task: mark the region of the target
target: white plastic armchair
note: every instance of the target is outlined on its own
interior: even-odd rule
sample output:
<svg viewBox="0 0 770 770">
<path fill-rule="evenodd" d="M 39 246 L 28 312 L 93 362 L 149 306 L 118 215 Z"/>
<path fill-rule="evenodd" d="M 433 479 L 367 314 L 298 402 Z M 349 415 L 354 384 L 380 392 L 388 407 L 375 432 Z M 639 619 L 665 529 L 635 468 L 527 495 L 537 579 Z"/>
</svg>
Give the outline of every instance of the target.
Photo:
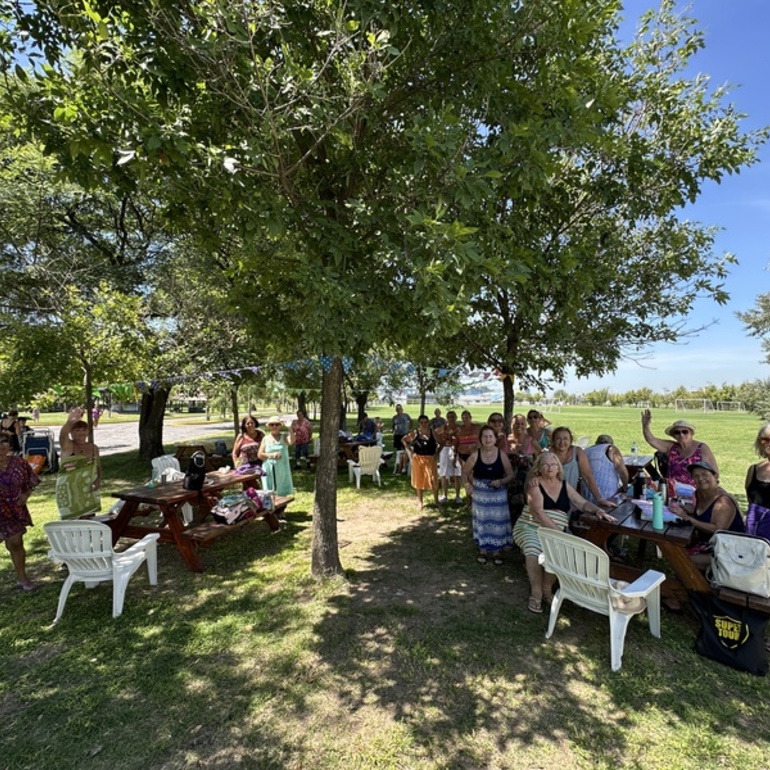
<svg viewBox="0 0 770 770">
<path fill-rule="evenodd" d="M 107 525 L 91 521 L 75 520 L 71 521 L 57 521 L 44 524 L 44 530 L 51 546 L 49 557 L 55 562 L 65 564 L 69 572 L 61 590 L 54 624 L 58 622 L 62 615 L 70 589 L 75 582 L 83 582 L 86 588 L 94 588 L 102 581 L 113 581 L 113 618 L 118 617 L 122 613 L 126 589 L 129 579 L 146 560 L 150 585 L 157 585 L 157 547 L 158 533 L 150 533 L 123 552 L 115 552 L 112 547 L 112 531 Z"/>
<path fill-rule="evenodd" d="M 635 582 L 629 585 L 612 580 L 609 574 L 610 563 L 608 555 L 598 547 L 577 536 L 547 528 L 540 528 L 538 532 L 543 549 L 540 561 L 546 571 L 558 577 L 559 587 L 553 598 L 546 638 L 550 638 L 553 633 L 562 602 L 566 599 L 580 606 L 609 617 L 610 623 L 611 666 L 614 672 L 621 669 L 626 631 L 631 616 L 647 610 L 650 633 L 660 639 L 660 585 L 666 579 L 664 574 L 654 570 L 650 570 L 641 575 Z"/>
<path fill-rule="evenodd" d="M 162 480 L 164 477 L 168 478 L 167 471 L 175 471 L 181 475 L 181 470 L 179 461 L 174 455 L 169 454 L 156 457 L 151 460 L 153 471 L 152 478 L 154 482 Z M 192 506 L 188 503 L 184 503 L 181 509 L 184 522 L 189 524 L 193 521 L 194 517 Z"/>
<path fill-rule="evenodd" d="M 358 462 L 348 459 L 349 479 L 351 483 L 355 477 L 357 489 L 360 489 L 361 475 L 371 475 L 374 481 L 381 487 L 380 468 L 383 448 L 380 446 L 374 446 L 372 447 L 360 447 L 358 454 Z"/>
</svg>

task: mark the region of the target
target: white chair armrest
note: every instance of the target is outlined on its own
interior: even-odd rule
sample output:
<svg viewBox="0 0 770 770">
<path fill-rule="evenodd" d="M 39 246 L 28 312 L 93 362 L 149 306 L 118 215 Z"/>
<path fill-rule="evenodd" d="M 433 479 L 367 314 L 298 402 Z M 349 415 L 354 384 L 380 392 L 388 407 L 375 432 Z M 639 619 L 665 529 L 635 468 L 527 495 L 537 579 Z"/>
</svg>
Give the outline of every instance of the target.
<svg viewBox="0 0 770 770">
<path fill-rule="evenodd" d="M 656 570 L 648 570 L 638 578 L 631 584 L 621 589 L 611 586 L 612 593 L 616 593 L 628 598 L 645 597 L 662 583 L 666 579 L 666 575 Z"/>
<path fill-rule="evenodd" d="M 148 546 L 156 542 L 160 537 L 159 533 L 151 533 L 146 535 L 140 540 L 132 545 L 124 551 L 119 553 L 116 553 L 114 558 L 118 559 L 132 557 L 136 554 L 147 549 Z"/>
</svg>

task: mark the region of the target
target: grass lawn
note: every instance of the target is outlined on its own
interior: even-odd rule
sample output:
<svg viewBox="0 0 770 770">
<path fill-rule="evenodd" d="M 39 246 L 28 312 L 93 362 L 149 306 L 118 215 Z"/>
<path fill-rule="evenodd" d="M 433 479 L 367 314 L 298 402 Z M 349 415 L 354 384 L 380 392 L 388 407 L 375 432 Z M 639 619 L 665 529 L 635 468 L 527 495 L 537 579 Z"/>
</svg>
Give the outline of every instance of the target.
<svg viewBox="0 0 770 770">
<path fill-rule="evenodd" d="M 664 614 L 661 641 L 649 636 L 644 615 L 631 621 L 622 671 L 610 672 L 608 621 L 567 604 L 551 641 L 543 638 L 547 618 L 526 612 L 528 589 L 521 554 L 512 553 L 503 567 L 476 564 L 468 512 L 455 507 L 419 511 L 405 477 L 384 473 L 382 490 L 365 478 L 358 493 L 341 473 L 337 520 L 346 577 L 319 584 L 309 577 L 313 475 L 296 473 L 297 496 L 288 511 L 289 527 L 275 535 L 259 522 L 218 540 L 203 552 L 206 572 L 190 573 L 172 546 L 159 547 L 159 586 L 150 588 L 142 571 L 129 584 L 123 616 L 111 619 L 111 587 L 73 588 L 60 624 L 51 627 L 63 574 L 48 562 L 41 524 L 55 518 L 54 480 L 47 475 L 31 502 L 36 526 L 26 536 L 31 576 L 42 588 L 28 595 L 11 589 L 15 581 L 7 555 L 0 562 L 0 746 L 0 769 L 182 768 L 445 769 L 454 768 L 768 768 L 770 753 L 767 681 L 700 658 L 692 649 L 697 625 L 692 613 Z M 740 492 L 759 421 L 749 415 L 688 415 L 723 467 L 723 481 L 730 491 Z M 609 432 L 625 452 L 634 440 L 643 450 L 637 410 L 576 408 L 549 415 L 555 424 L 568 424 L 578 436 Z M 146 480 L 147 468 L 125 454 L 104 458 L 106 490 Z M 657 436 L 677 415 L 658 409 L 652 425 Z M 479 421 L 496 407 L 472 409 Z"/>
</svg>

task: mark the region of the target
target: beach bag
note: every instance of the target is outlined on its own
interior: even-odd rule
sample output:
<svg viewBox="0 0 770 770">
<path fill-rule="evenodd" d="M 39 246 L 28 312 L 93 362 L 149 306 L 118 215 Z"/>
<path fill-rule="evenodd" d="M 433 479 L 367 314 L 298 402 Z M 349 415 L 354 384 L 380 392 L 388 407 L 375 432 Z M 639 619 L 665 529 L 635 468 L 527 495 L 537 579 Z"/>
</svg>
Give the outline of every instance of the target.
<svg viewBox="0 0 770 770">
<path fill-rule="evenodd" d="M 197 451 L 192 455 L 183 480 L 183 488 L 190 491 L 198 491 L 202 490 L 205 480 L 206 474 L 205 464 L 206 466 L 206 458 L 203 452 Z"/>
<path fill-rule="evenodd" d="M 750 503 L 749 506 L 746 519 L 746 530 L 749 534 L 765 538 L 770 540 L 770 509 L 757 503 Z"/>
<path fill-rule="evenodd" d="M 717 531 L 709 542 L 713 548 L 710 577 L 712 584 L 760 596 L 766 598 L 770 598 L 770 543 L 766 539 L 745 534 L 725 531 Z"/>
<path fill-rule="evenodd" d="M 217 522 L 230 525 L 256 516 L 257 512 L 257 506 L 249 496 L 242 492 L 223 496 L 212 510 L 212 516 Z"/>
<path fill-rule="evenodd" d="M 720 600 L 710 594 L 690 592 L 691 605 L 701 624 L 695 643 L 695 649 L 698 654 L 737 669 L 757 675 L 764 676 L 768 670 L 768 659 L 763 637 L 769 616 L 746 607 L 739 606 Z"/>
</svg>

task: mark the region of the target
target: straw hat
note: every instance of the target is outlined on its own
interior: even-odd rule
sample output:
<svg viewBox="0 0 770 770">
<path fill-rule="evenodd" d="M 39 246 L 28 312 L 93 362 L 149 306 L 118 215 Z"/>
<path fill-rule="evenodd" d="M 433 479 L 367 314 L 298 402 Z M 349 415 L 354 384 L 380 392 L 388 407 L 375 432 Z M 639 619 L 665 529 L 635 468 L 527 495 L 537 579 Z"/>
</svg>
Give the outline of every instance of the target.
<svg viewBox="0 0 770 770">
<path fill-rule="evenodd" d="M 273 416 L 267 420 L 265 424 L 269 427 L 276 424 L 284 426 L 283 421 L 280 416 Z"/>
<path fill-rule="evenodd" d="M 690 430 L 691 435 L 695 435 L 695 427 L 690 423 L 686 420 L 677 420 L 668 427 L 664 431 L 668 436 L 672 436 L 672 435 L 675 430 L 684 428 Z"/>
</svg>

